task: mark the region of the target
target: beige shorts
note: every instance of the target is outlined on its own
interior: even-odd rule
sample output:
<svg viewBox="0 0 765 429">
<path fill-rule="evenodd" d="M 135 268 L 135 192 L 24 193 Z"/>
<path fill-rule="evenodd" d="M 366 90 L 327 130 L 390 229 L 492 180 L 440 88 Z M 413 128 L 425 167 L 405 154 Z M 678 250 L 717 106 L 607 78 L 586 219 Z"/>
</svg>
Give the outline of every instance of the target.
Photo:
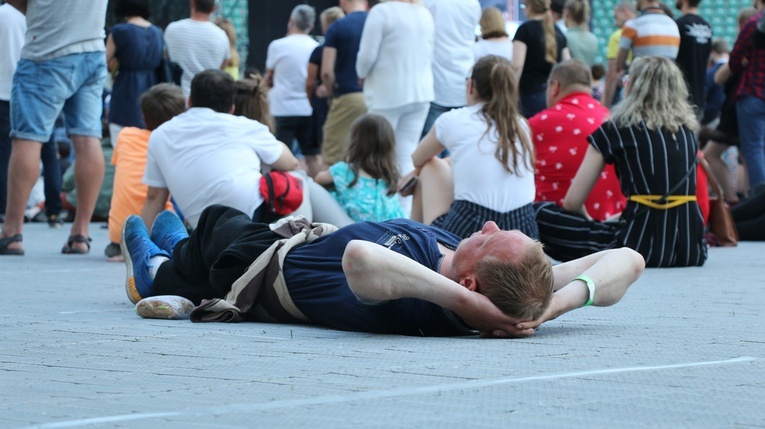
<svg viewBox="0 0 765 429">
<path fill-rule="evenodd" d="M 359 92 L 357 93 L 351 93 L 332 99 L 329 112 L 324 127 L 324 141 L 322 145 L 322 157 L 325 163 L 332 165 L 342 160 L 345 154 L 345 147 L 351 125 L 359 117 L 367 113 L 367 109 L 365 103 L 363 93 Z"/>
</svg>

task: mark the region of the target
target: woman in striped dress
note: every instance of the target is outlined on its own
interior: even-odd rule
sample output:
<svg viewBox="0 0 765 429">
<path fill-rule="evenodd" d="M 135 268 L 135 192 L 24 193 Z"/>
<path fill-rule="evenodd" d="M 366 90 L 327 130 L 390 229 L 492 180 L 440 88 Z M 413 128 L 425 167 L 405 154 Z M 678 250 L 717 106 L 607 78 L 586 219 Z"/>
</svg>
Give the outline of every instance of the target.
<svg viewBox="0 0 765 429">
<path fill-rule="evenodd" d="M 633 63 L 627 86 L 628 96 L 612 112 L 612 117 L 589 137 L 590 146 L 563 202 L 563 209 L 543 203 L 536 206 L 540 236 L 548 254 L 556 259 L 568 260 L 601 250 L 625 246 L 642 253 L 648 267 L 702 266 L 707 256 L 702 215 L 695 198 L 697 142 L 694 132 L 698 125 L 693 110 L 687 101 L 688 95 L 682 74 L 673 62 L 661 57 L 642 57 Z M 630 201 L 617 222 L 605 223 L 589 221 L 583 203 L 606 163 L 614 164 L 624 193 Z"/>
</svg>

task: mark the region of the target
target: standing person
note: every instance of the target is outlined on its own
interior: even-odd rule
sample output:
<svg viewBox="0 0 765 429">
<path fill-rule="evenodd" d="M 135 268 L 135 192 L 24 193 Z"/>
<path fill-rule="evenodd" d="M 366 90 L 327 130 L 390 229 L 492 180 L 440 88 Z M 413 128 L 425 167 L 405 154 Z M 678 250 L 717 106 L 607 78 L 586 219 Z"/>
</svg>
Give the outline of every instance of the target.
<svg viewBox="0 0 765 429">
<path fill-rule="evenodd" d="M 63 110 L 67 129 L 73 142 L 77 159 L 75 170 L 78 209 L 68 239 L 61 252 L 67 254 L 81 254 L 90 252 L 89 225 L 104 175 L 104 160 L 100 142 L 103 86 L 106 75 L 104 32 L 107 0 L 74 0 L 67 2 L 56 0 L 10 0 L 10 4 L 26 14 L 27 27 L 26 40 L 13 80 L 11 96 L 11 135 L 13 142 L 10 164 L 6 219 L 0 239 L 0 254 L 24 255 L 22 233 L 25 206 L 31 190 L 39 175 L 41 145 L 49 141 L 56 118 Z"/>
<path fill-rule="evenodd" d="M 12 147 L 10 135 L 11 128 L 10 123 L 10 104 L 12 81 L 16 66 L 20 59 L 26 31 L 26 21 L 23 13 L 9 3 L 0 5 L 0 44 L 3 48 L 0 59 L 0 223 L 4 223 L 7 199 L 8 171 Z"/>
<path fill-rule="evenodd" d="M 711 45 L 713 33 L 711 27 L 707 21 L 698 15 L 698 6 L 701 0 L 677 0 L 675 7 L 681 11 L 682 16 L 675 21 L 680 33 L 680 43 L 676 63 L 683 73 L 690 93 L 692 104 L 696 107 L 697 115 L 701 120 L 704 111 L 706 96 L 706 72 L 711 50 Z"/>
<path fill-rule="evenodd" d="M 589 0 L 568 0 L 565 5 L 564 14 L 567 29 L 566 36 L 567 44 L 571 58 L 579 60 L 591 67 L 595 64 L 595 58 L 598 48 L 598 38 L 588 29 L 588 24 L 590 20 L 590 7 Z"/>
<path fill-rule="evenodd" d="M 112 145 L 116 144 L 120 130 L 124 127 L 146 128 L 138 99 L 144 92 L 157 83 L 156 69 L 161 63 L 164 50 L 163 34 L 161 30 L 149 22 L 150 10 L 149 0 L 119 0 L 115 7 L 115 14 L 127 22 L 113 26 L 106 42 L 106 56 L 109 69 L 118 71 L 113 84 L 109 112 L 109 129 Z"/>
<path fill-rule="evenodd" d="M 411 156 L 416 169 L 401 181 L 403 185 L 412 175 L 421 177 L 416 187 L 412 218 L 466 238 L 480 229 L 488 221 L 494 221 L 504 230 L 516 229 L 533 238 L 539 237 L 532 207 L 534 197 L 534 151 L 528 125 L 517 109 L 518 92 L 510 61 L 496 56 L 486 56 L 479 60 L 473 68 L 468 83 L 467 94 L 468 106 L 442 115 Z M 450 163 L 436 156 L 446 148 L 452 154 Z"/>
<path fill-rule="evenodd" d="M 672 60 L 657 56 L 643 56 L 632 63 L 626 98 L 613 109 L 611 118 L 597 129 L 589 138 L 590 145 L 560 209 L 549 206 L 537 213 L 541 241 L 545 244 L 548 255 L 563 262 L 603 250 L 625 246 L 642 254 L 648 267 L 702 266 L 707 256 L 702 214 L 696 197 L 697 143 L 694 131 L 699 124 L 688 100 L 688 92 L 681 72 Z M 614 165 L 628 201 L 618 223 L 604 223 L 587 220 L 583 206 L 606 163 Z"/>
<path fill-rule="evenodd" d="M 513 58 L 512 62 L 515 72 L 516 84 L 520 91 L 520 99 L 521 113 L 524 117 L 529 118 L 546 108 L 546 83 L 553 64 L 570 58 L 565 36 L 554 23 L 550 8 L 550 0 L 525 0 L 527 21 L 519 27 L 515 35 L 513 43 Z"/>
<path fill-rule="evenodd" d="M 606 55 L 607 63 L 607 70 L 605 86 L 601 104 L 609 109 L 613 104 L 621 98 L 618 93 L 621 86 L 621 73 L 618 69 L 616 60 L 618 55 L 620 42 L 624 24 L 635 17 L 637 13 L 633 0 L 624 0 L 615 6 L 613 13 L 616 29 L 609 38 Z M 626 62 L 632 62 L 632 55 L 631 52 L 627 54 Z"/>
<path fill-rule="evenodd" d="M 345 154 L 344 147 L 351 124 L 359 117 L 366 113 L 367 109 L 356 69 L 356 64 L 362 33 L 367 16 L 367 0 L 340 0 L 339 4 L 347 16 L 335 22 L 327 31 L 322 55 L 321 76 L 330 99 L 330 105 L 323 131 L 322 158 L 326 167 L 342 160 Z"/>
<path fill-rule="evenodd" d="M 237 48 L 237 42 L 236 29 L 233 23 L 229 18 L 219 17 L 215 19 L 214 23 L 225 32 L 229 42 L 229 46 L 230 58 L 226 67 L 224 70 L 231 75 L 234 80 L 238 80 L 240 74 L 239 70 L 240 66 L 240 57 Z"/>
<path fill-rule="evenodd" d="M 230 44 L 225 32 L 210 21 L 212 13 L 216 10 L 215 0 L 191 0 L 191 13 L 190 18 L 170 23 L 165 32 L 165 40 L 169 59 L 179 65 L 182 69 L 181 86 L 185 96 L 189 97 L 191 81 L 196 74 L 207 69 L 219 69 L 224 70 L 228 65 L 230 57 Z"/>
<path fill-rule="evenodd" d="M 312 108 L 311 127 L 309 138 L 311 141 L 311 146 L 317 146 L 322 147 L 324 138 L 323 133 L 323 129 L 328 115 L 329 107 L 329 92 L 321 77 L 322 61 L 323 56 L 324 44 L 321 44 L 314 49 L 309 58 L 305 88 Z M 326 35 L 330 26 L 334 24 L 337 20 L 342 19 L 345 15 L 342 9 L 336 6 L 325 9 L 319 16 L 322 29 L 322 33 Z M 315 177 L 323 167 L 323 162 L 310 166 L 314 169 L 307 170 L 308 176 Z"/>
<path fill-rule="evenodd" d="M 364 80 L 364 96 L 369 111 L 384 116 L 392 125 L 396 135 L 396 159 L 400 171 L 411 171 L 413 167 L 411 156 L 415 149 L 428 114 L 430 102 L 434 100 L 433 65 L 435 29 L 432 15 L 414 0 L 389 0 L 376 5 L 370 12 L 363 30 L 356 66 L 358 77 Z M 411 210 L 411 200 L 406 198 L 401 200 L 406 214 Z"/>
<path fill-rule="evenodd" d="M 316 178 L 317 183 L 334 188 L 332 195 L 354 221 L 381 221 L 405 217 L 396 193 L 400 174 L 395 161 L 395 135 L 389 122 L 382 115 L 368 114 L 356 120 L 352 126 L 345 160 L 330 166 L 329 170 L 320 173 Z"/>
<path fill-rule="evenodd" d="M 291 147 L 296 139 L 305 160 L 308 171 L 319 171 L 321 163 L 320 150 L 320 142 L 310 141 L 312 108 L 305 90 L 309 59 L 318 43 L 308 35 L 313 28 L 316 16 L 313 7 L 306 5 L 298 5 L 293 9 L 289 19 L 287 36 L 273 41 L 269 45 L 267 54 L 265 80 L 272 88 L 269 94 L 271 112 L 276 122 L 276 138 Z"/>
<path fill-rule="evenodd" d="M 616 61 L 616 72 L 623 73 L 627 68 L 627 57 L 630 52 L 634 59 L 644 56 L 660 56 L 674 61 L 677 57 L 680 44 L 680 34 L 677 24 L 665 12 L 661 7 L 658 0 L 638 0 L 639 16 L 626 22 L 622 30 Z"/>
<path fill-rule="evenodd" d="M 747 21 L 740 31 L 729 57 L 729 69 L 735 75 L 740 75 L 741 79 L 735 94 L 738 119 L 741 151 L 745 160 L 749 179 L 750 194 L 755 195 L 765 191 L 765 49 L 753 46 L 753 40 L 758 20 L 763 14 L 761 9 L 758 14 Z"/>
<path fill-rule="evenodd" d="M 481 39 L 477 41 L 473 47 L 474 57 L 475 63 L 481 58 L 488 55 L 496 55 L 512 61 L 513 43 L 510 39 L 506 29 L 506 23 L 502 12 L 497 7 L 488 7 L 483 9 L 479 23 L 481 28 Z"/>
<path fill-rule="evenodd" d="M 425 0 L 424 5 L 432 14 L 435 26 L 435 35 L 433 72 L 434 86 L 434 97 L 420 137 L 423 138 L 428 132 L 437 118 L 443 113 L 465 105 L 466 77 L 475 61 L 473 57 L 473 47 L 475 43 L 475 29 L 479 22 L 481 15 L 481 8 L 478 0 Z"/>
</svg>

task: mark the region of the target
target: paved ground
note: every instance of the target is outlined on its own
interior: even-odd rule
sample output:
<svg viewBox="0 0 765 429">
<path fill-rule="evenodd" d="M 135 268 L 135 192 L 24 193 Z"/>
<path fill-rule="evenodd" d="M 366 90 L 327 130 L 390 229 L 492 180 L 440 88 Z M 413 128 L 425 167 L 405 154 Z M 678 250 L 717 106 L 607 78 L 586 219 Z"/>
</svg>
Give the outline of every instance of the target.
<svg viewBox="0 0 765 429">
<path fill-rule="evenodd" d="M 33 223 L 25 229 L 27 257 L 0 257 L 0 427 L 4 428 L 131 427 L 237 428 L 328 427 L 604 427 L 635 428 L 652 427 L 765 428 L 765 263 L 765 244 L 745 243 L 734 249 L 710 249 L 710 259 L 704 268 L 648 270 L 619 305 L 609 308 L 588 308 L 549 323 L 532 338 L 520 340 L 484 340 L 476 338 L 415 338 L 339 332 L 314 327 L 260 324 L 193 324 L 187 321 L 140 320 L 123 292 L 124 265 L 103 262 L 106 231 L 94 225 L 94 250 L 88 257 L 58 254 L 68 232 Z"/>
</svg>

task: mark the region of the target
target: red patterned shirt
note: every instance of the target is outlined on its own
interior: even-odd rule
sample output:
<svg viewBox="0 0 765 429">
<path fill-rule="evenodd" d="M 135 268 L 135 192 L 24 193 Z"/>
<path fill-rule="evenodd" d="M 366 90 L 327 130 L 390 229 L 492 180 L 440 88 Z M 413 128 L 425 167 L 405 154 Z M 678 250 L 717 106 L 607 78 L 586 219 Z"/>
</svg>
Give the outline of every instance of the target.
<svg viewBox="0 0 765 429">
<path fill-rule="evenodd" d="M 560 205 L 567 192 L 588 148 L 587 137 L 601 125 L 608 117 L 608 110 L 588 94 L 584 92 L 570 94 L 562 99 L 558 104 L 539 113 L 529 120 L 536 152 L 535 178 L 536 192 L 535 201 L 552 201 Z M 606 165 L 585 203 L 586 210 L 594 219 L 602 221 L 611 216 L 622 212 L 625 207 L 626 199 L 620 190 L 620 186 L 613 165 Z"/>
<path fill-rule="evenodd" d="M 759 13 L 747 21 L 740 31 L 734 46 L 730 54 L 729 65 L 731 71 L 734 75 L 741 74 L 741 79 L 736 94 L 736 98 L 739 99 L 749 96 L 754 96 L 761 99 L 765 99 L 765 49 L 758 49 L 753 46 L 753 35 L 755 31 L 757 22 L 762 13 Z M 744 67 L 744 59 L 748 60 L 748 64 Z"/>
</svg>

